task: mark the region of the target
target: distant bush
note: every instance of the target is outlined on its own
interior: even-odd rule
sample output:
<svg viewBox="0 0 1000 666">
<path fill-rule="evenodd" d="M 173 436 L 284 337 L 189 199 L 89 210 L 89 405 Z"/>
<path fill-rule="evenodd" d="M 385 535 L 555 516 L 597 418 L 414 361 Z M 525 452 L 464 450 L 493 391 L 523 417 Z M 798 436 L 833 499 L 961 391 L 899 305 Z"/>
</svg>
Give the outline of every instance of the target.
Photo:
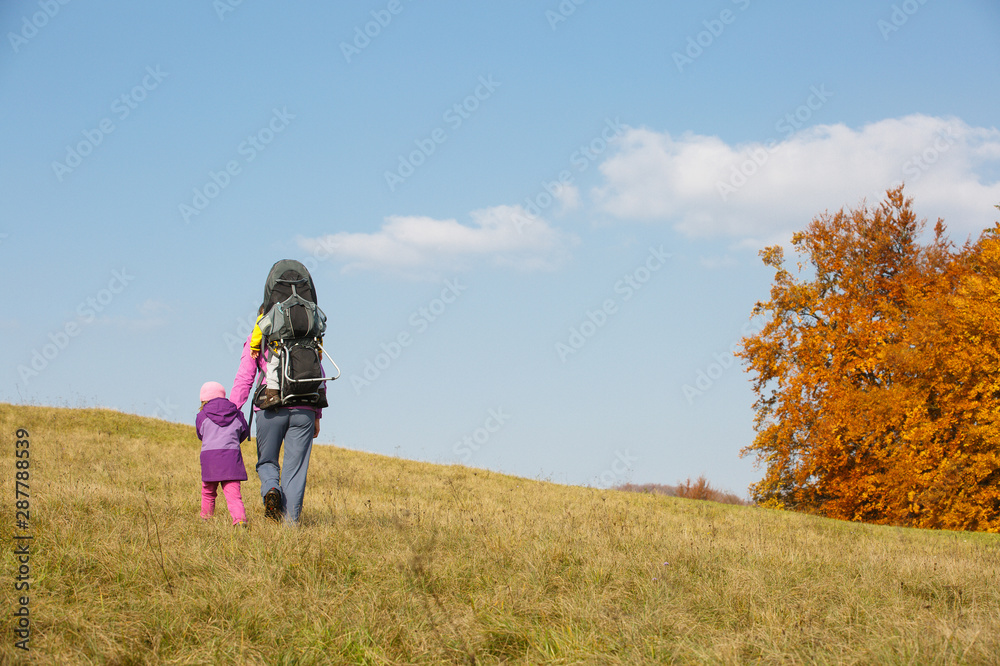
<svg viewBox="0 0 1000 666">
<path fill-rule="evenodd" d="M 628 483 L 616 486 L 615 490 L 653 494 L 692 499 L 703 500 L 736 505 L 747 505 L 751 504 L 733 493 L 720 491 L 712 487 L 704 476 L 700 476 L 697 480 L 693 481 L 689 478 L 685 481 L 675 485 L 655 484 L 636 484 Z"/>
</svg>

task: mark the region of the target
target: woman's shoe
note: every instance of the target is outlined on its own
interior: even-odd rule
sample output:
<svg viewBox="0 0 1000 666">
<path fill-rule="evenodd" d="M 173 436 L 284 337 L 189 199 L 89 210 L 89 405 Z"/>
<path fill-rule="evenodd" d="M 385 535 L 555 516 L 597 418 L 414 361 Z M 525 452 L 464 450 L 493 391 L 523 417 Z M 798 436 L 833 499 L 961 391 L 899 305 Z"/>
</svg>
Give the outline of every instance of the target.
<svg viewBox="0 0 1000 666">
<path fill-rule="evenodd" d="M 273 488 L 266 493 L 264 497 L 265 517 L 271 520 L 280 521 L 282 517 L 281 502 L 281 497 L 280 492 Z"/>
</svg>

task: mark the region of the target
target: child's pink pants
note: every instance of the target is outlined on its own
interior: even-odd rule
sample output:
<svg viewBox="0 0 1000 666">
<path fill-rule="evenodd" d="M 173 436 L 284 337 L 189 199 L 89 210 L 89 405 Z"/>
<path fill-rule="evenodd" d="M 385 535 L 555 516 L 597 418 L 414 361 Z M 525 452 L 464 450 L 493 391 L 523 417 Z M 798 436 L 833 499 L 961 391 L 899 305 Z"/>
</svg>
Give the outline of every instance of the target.
<svg viewBox="0 0 1000 666">
<path fill-rule="evenodd" d="M 222 488 L 234 525 L 247 521 L 240 489 L 240 481 L 224 481 L 222 482 L 203 482 L 201 517 L 208 520 L 214 513 L 217 490 L 217 486 L 221 483 Z"/>
</svg>

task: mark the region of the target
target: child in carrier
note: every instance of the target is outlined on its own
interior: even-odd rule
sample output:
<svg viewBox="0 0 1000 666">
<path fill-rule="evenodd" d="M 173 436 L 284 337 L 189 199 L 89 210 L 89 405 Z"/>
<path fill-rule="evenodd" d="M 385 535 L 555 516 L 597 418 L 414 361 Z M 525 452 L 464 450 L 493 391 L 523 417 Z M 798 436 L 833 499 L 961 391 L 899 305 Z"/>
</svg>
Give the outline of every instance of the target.
<svg viewBox="0 0 1000 666">
<path fill-rule="evenodd" d="M 279 356 L 273 348 L 266 361 L 265 384 L 265 394 L 259 406 L 266 409 L 276 406 L 281 402 L 279 375 Z M 260 328 L 260 322 L 264 315 L 264 304 L 258 310 L 258 316 L 251 337 L 251 354 L 253 359 L 257 360 L 261 353 L 263 334 Z"/>
<path fill-rule="evenodd" d="M 234 526 L 246 526 L 247 521 L 240 489 L 240 482 L 248 479 L 239 444 L 249 438 L 249 427 L 242 413 L 235 404 L 226 399 L 224 386 L 216 382 L 206 382 L 200 389 L 201 408 L 196 418 L 196 432 L 203 445 L 200 454 L 202 476 L 202 499 L 201 518 L 208 520 L 214 513 L 217 487 L 221 485 Z"/>
<path fill-rule="evenodd" d="M 281 260 L 272 267 L 265 285 L 264 296 L 250 340 L 250 354 L 260 367 L 263 341 L 266 337 L 270 349 L 264 365 L 265 391 L 255 402 L 257 407 L 267 409 L 282 405 L 324 407 L 326 403 L 322 362 L 322 337 L 326 327 L 326 316 L 316 303 L 314 283 L 305 266 L 295 260 Z"/>
</svg>

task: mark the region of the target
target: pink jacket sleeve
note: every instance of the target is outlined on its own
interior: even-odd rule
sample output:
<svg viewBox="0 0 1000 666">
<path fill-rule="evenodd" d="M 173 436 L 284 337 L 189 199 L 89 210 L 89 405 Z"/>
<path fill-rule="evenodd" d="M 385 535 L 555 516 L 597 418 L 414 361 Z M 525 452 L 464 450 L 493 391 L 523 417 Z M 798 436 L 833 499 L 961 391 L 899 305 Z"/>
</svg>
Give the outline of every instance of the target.
<svg viewBox="0 0 1000 666">
<path fill-rule="evenodd" d="M 230 395 L 230 400 L 240 409 L 242 409 L 252 390 L 253 384 L 258 368 L 257 364 L 251 355 L 250 342 L 249 336 L 244 344 L 239 366 Z"/>
</svg>

